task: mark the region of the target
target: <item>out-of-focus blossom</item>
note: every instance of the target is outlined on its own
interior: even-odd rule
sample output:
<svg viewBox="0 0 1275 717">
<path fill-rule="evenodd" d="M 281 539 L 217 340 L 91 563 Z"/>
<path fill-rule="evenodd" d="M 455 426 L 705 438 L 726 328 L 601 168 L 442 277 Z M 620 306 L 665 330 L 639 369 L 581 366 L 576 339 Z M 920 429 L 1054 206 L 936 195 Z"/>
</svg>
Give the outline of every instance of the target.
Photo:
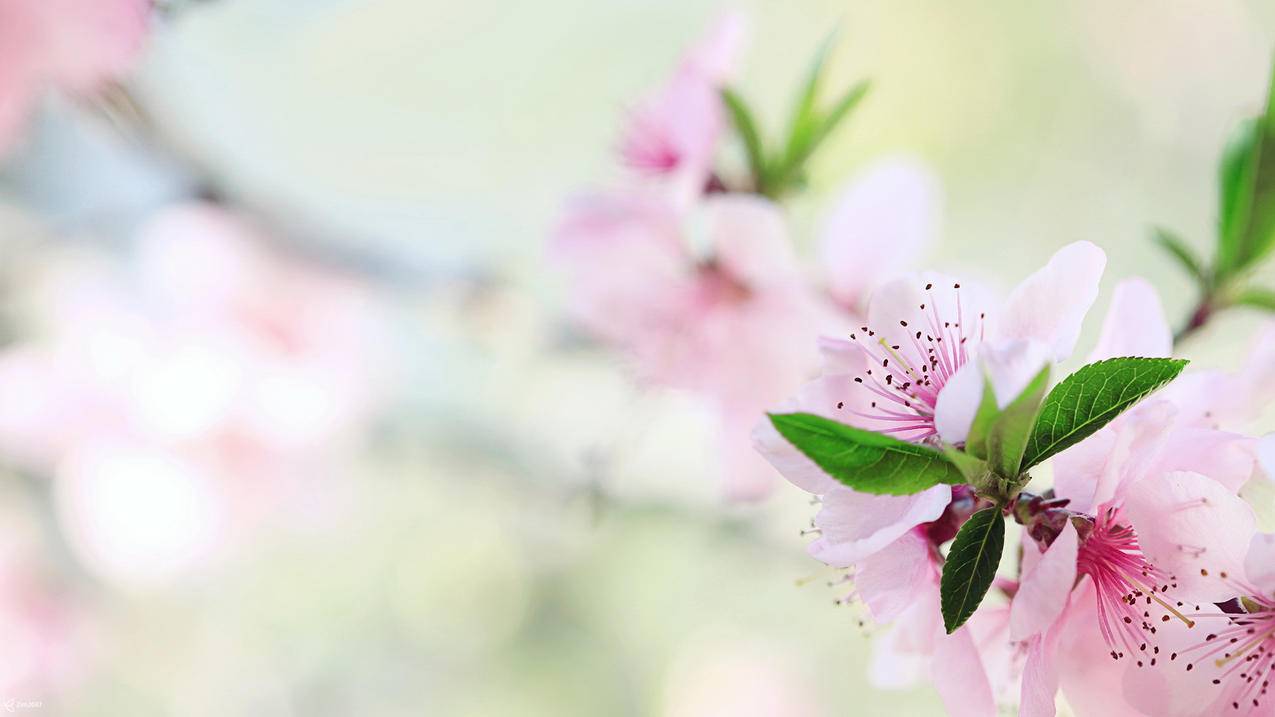
<svg viewBox="0 0 1275 717">
<path fill-rule="evenodd" d="M 861 314 L 868 298 L 879 285 L 914 267 L 918 258 L 936 239 L 941 221 L 942 193 L 939 181 L 923 163 L 911 158 L 896 157 L 878 161 L 861 171 L 849 181 L 822 222 L 819 238 L 819 266 L 825 277 L 829 293 L 835 301 L 855 314 Z"/>
<path fill-rule="evenodd" d="M 731 78 L 746 31 L 743 16 L 729 13 L 718 21 L 705 37 L 689 51 L 670 80 L 663 87 L 633 107 L 621 144 L 621 156 L 626 165 L 641 175 L 657 178 L 665 183 L 670 195 L 682 201 L 690 201 L 708 185 L 718 144 L 725 127 L 724 111 L 720 97 L 721 87 Z"/>
<path fill-rule="evenodd" d="M 14 141 L 27 117 L 44 92 L 50 88 L 80 94 L 95 91 L 106 81 L 126 72 L 139 55 L 148 26 L 152 5 L 150 0 L 0 0 L 0 153 Z"/>
<path fill-rule="evenodd" d="M 735 497 L 751 497 L 768 491 L 773 482 L 769 470 L 747 450 L 747 427 L 763 408 L 809 374 L 811 357 L 803 347 L 821 331 L 832 330 L 838 322 L 830 308 L 809 286 L 792 250 L 782 211 L 764 198 L 742 195 L 711 195 L 687 218 L 667 204 L 636 196 L 591 198 L 571 208 L 552 245 L 556 261 L 567 270 L 572 287 L 571 312 L 585 327 L 624 351 L 644 380 L 705 395 L 720 415 L 724 441 L 732 447 L 725 455 L 741 457 L 727 467 L 726 491 Z"/>
<path fill-rule="evenodd" d="M 749 436 L 756 417 L 816 371 L 816 358 L 806 348 L 821 333 L 845 333 L 857 320 L 862 298 L 879 282 L 909 264 L 930 240 L 938 214 L 938 183 L 919 163 L 896 158 L 869 167 L 848 186 L 823 223 L 820 242 L 826 257 L 827 295 L 820 292 L 796 257 L 783 212 L 770 201 L 752 195 L 709 193 L 688 208 L 649 192 L 619 192 L 582 197 L 570 205 L 551 243 L 552 260 L 565 270 L 569 283 L 569 312 L 593 334 L 622 351 L 645 382 L 687 390 L 706 398 L 718 413 L 727 494 L 737 498 L 754 498 L 770 492 L 774 472 L 755 456 Z"/>
<path fill-rule="evenodd" d="M 211 206 L 194 204 L 167 209 L 142 228 L 131 273 L 110 264 L 63 262 L 26 299 L 40 330 L 0 355 L 0 382 L 11 398 L 0 406 L 0 447 L 34 469 L 54 473 L 58 513 L 71 545 L 90 569 L 122 584 L 154 584 L 180 575 L 246 535 L 253 523 L 277 513 L 279 501 L 330 475 L 345 447 L 356 440 L 383 397 L 385 329 L 375 298 L 356 282 L 333 273 L 289 262 L 269 251 L 253 225 Z"/>
</svg>

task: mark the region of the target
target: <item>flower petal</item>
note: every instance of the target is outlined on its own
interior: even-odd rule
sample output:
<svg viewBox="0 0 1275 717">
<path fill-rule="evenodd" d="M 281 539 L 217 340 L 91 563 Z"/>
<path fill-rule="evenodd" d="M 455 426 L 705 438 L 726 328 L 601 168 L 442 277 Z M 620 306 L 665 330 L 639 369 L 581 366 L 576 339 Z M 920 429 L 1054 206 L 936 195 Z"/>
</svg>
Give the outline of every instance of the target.
<svg viewBox="0 0 1275 717">
<path fill-rule="evenodd" d="M 1177 578 L 1176 598 L 1198 602 L 1218 602 L 1234 597 L 1234 588 L 1218 577 L 1243 575 L 1244 562 L 1255 528 L 1255 520 L 1251 508 L 1240 498 L 1215 481 L 1197 473 L 1181 471 L 1161 476 L 1149 476 L 1137 482 L 1128 490 L 1124 507 L 1146 558 L 1161 569 Z"/>
<path fill-rule="evenodd" d="M 984 373 L 978 361 L 970 361 L 960 368 L 946 383 L 940 392 L 936 403 L 934 421 L 936 430 L 945 442 L 955 444 L 964 442 L 981 400 L 984 381 Z"/>
<path fill-rule="evenodd" d="M 821 228 L 819 249 L 830 292 L 838 302 L 853 309 L 859 307 L 880 281 L 902 270 L 933 241 L 937 233 L 941 206 L 941 190 L 938 180 L 926 166 L 915 160 L 897 158 L 878 162 L 855 177 L 841 195 Z"/>
<path fill-rule="evenodd" d="M 800 278 L 785 218 L 777 205 L 763 198 L 740 194 L 721 194 L 704 201 L 702 212 L 708 228 L 709 239 L 714 258 L 726 272 L 750 289 L 778 282 L 794 281 Z"/>
<path fill-rule="evenodd" d="M 1258 533 L 1253 536 L 1245 561 L 1247 582 L 1260 589 L 1267 595 L 1275 594 L 1275 534 L 1267 533 Z"/>
<path fill-rule="evenodd" d="M 1084 317 L 1098 295 L 1098 286 L 1107 260 L 1101 249 L 1089 242 L 1081 241 L 1064 247 L 1054 254 L 1046 266 L 1029 276 L 1011 293 L 998 323 L 999 337 L 1013 339 L 1033 339 L 1048 345 L 1055 360 L 1062 361 L 1070 355 L 1078 338 Z"/>
<path fill-rule="evenodd" d="M 1015 341 L 989 342 L 984 344 L 980 353 L 980 358 L 992 386 L 999 407 L 1003 408 L 1014 400 L 1049 361 L 1049 352 L 1045 345 L 1033 340 L 1013 340 Z"/>
<path fill-rule="evenodd" d="M 1088 358 L 1088 363 L 1115 357 L 1137 356 L 1142 357 L 1169 357 L 1172 351 L 1172 331 L 1169 326 L 1157 292 L 1147 281 L 1141 278 L 1132 278 L 1121 282 L 1116 287 L 1097 345 Z"/>
<path fill-rule="evenodd" d="M 931 670 L 931 678 L 949 715 L 957 717 L 986 717 L 996 712 L 990 684 L 970 630 L 963 627 L 952 634 L 939 636 L 936 640 Z"/>
<path fill-rule="evenodd" d="M 1055 541 L 1023 576 L 1018 591 L 1011 604 L 1010 621 L 1010 638 L 1014 641 L 1019 641 L 1049 630 L 1064 610 L 1076 579 L 1078 546 L 1078 535 L 1069 520 Z M 1034 550 L 1032 545 L 1024 545 L 1024 551 Z"/>
<path fill-rule="evenodd" d="M 951 500 L 951 487 L 946 485 L 938 485 L 914 495 L 903 496 L 867 495 L 841 486 L 825 494 L 821 509 L 814 520 L 822 535 L 808 547 L 808 551 L 816 558 L 830 565 L 845 567 L 862 560 L 897 540 L 918 525 L 938 519 Z"/>
<path fill-rule="evenodd" d="M 927 538 L 916 530 L 911 530 L 889 545 L 858 563 L 854 578 L 856 592 L 878 623 L 891 622 L 916 601 L 926 584 L 933 582 L 936 573 Z"/>
<path fill-rule="evenodd" d="M 1056 713 L 1056 697 L 1059 687 L 1059 676 L 1056 655 L 1059 629 L 1051 627 L 1042 635 L 1035 636 L 1028 645 L 1026 662 L 1024 666 L 1020 698 L 1019 717 L 1054 717 Z"/>
</svg>

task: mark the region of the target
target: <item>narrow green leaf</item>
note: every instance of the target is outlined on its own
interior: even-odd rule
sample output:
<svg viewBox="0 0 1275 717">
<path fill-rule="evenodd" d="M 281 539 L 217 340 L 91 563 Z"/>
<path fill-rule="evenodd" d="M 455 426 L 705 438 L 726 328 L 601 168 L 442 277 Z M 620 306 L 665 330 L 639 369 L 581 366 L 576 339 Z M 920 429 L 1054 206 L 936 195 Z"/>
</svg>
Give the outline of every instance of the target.
<svg viewBox="0 0 1275 717">
<path fill-rule="evenodd" d="M 835 30 L 829 34 L 816 53 L 807 74 L 807 80 L 791 115 L 787 142 L 784 152 L 784 157 L 792 157 L 801 153 L 803 146 L 808 143 L 818 123 L 815 108 L 823 70 L 837 34 Z"/>
<path fill-rule="evenodd" d="M 1015 399 L 1003 409 L 993 422 L 987 436 L 987 452 L 989 464 L 998 475 L 1012 482 L 1018 478 L 1025 449 L 1031 435 L 1049 383 L 1050 367 L 1047 363 Z"/>
<path fill-rule="evenodd" d="M 871 84 L 867 81 L 863 81 L 850 88 L 824 117 L 806 151 L 807 158 L 821 142 L 828 137 L 859 103 L 868 92 Z"/>
<path fill-rule="evenodd" d="M 846 92 L 827 114 L 823 115 L 810 131 L 809 137 L 802 142 L 794 153 L 786 154 L 773 170 L 770 185 L 779 193 L 792 184 L 801 181 L 803 175 L 805 163 L 819 146 L 862 99 L 868 91 L 869 83 L 865 81 L 856 85 Z"/>
<path fill-rule="evenodd" d="M 1199 285 L 1204 286 L 1210 282 L 1208 274 L 1203 264 L 1194 251 L 1185 241 L 1169 230 L 1156 226 L 1152 231 L 1152 240 L 1176 260 Z"/>
<path fill-rule="evenodd" d="M 1232 305 L 1246 306 L 1271 312 L 1275 312 L 1275 291 L 1268 289 L 1256 287 L 1249 287 L 1237 293 L 1231 300 Z"/>
<path fill-rule="evenodd" d="M 1218 278 L 1226 278 L 1262 259 L 1275 245 L 1275 110 L 1275 84 L 1269 86 L 1265 111 L 1261 116 L 1242 124 L 1224 152 L 1220 169 L 1219 237 L 1217 267 Z M 1270 82 L 1275 83 L 1275 71 L 1271 72 Z"/>
<path fill-rule="evenodd" d="M 1252 167 L 1259 143 L 1261 118 L 1251 118 L 1243 122 L 1234 130 L 1223 151 L 1218 170 L 1219 184 L 1218 244 L 1216 262 L 1219 274 L 1224 276 L 1229 275 L 1239 262 L 1240 247 L 1251 200 L 1251 179 Z"/>
<path fill-rule="evenodd" d="M 990 382 L 984 376 L 983 391 L 981 401 L 971 424 L 965 443 L 965 450 L 982 459 L 986 460 L 988 456 L 986 442 L 993 423 L 1000 413 L 995 394 Z"/>
<path fill-rule="evenodd" d="M 987 462 L 967 452 L 950 445 L 944 445 L 943 452 L 948 460 L 960 471 L 964 478 L 965 483 L 978 485 L 982 483 L 988 472 Z"/>
<path fill-rule="evenodd" d="M 1084 366 L 1058 384 L 1044 399 L 1023 456 L 1020 470 L 1025 470 L 1091 435 L 1117 416 L 1178 376 L 1189 361 L 1176 359 L 1130 357 L 1109 359 Z"/>
<path fill-rule="evenodd" d="M 947 634 L 951 634 L 969 619 L 978 607 L 992 584 L 1003 551 L 1005 528 L 1003 515 L 997 506 L 975 512 L 958 531 L 945 562 L 941 578 L 941 609 Z"/>
<path fill-rule="evenodd" d="M 772 423 L 781 435 L 834 479 L 856 490 L 874 494 L 907 495 L 917 493 L 940 483 L 961 484 L 964 479 L 959 469 L 950 463 L 942 453 L 921 445 L 909 443 L 878 433 L 857 428 L 813 414 L 796 413 L 792 414 L 769 414 Z"/>
<path fill-rule="evenodd" d="M 768 170 L 762 142 L 753 115 L 740 95 L 730 88 L 722 88 L 721 97 L 731 117 L 732 123 L 743 142 L 756 190 L 763 193 L 768 185 Z"/>
</svg>

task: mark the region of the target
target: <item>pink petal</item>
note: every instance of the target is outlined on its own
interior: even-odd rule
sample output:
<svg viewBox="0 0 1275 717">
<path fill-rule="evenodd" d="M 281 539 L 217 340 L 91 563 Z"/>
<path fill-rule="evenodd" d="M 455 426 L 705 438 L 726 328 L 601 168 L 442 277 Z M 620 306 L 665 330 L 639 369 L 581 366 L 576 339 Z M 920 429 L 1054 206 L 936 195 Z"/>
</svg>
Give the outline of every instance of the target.
<svg viewBox="0 0 1275 717">
<path fill-rule="evenodd" d="M 703 210 L 714 258 L 726 272 L 752 290 L 775 282 L 798 281 L 800 276 L 785 218 L 777 205 L 763 198 L 740 194 L 722 194 L 704 201 Z"/>
<path fill-rule="evenodd" d="M 966 440 L 970 426 L 980 404 L 984 385 L 984 372 L 979 361 L 970 361 L 963 366 L 945 383 L 936 403 L 934 421 L 936 430 L 945 442 L 955 444 L 961 443 Z"/>
<path fill-rule="evenodd" d="M 1052 627 L 1042 635 L 1037 635 L 1029 641 L 1021 688 L 1019 717 L 1053 717 L 1056 713 L 1056 697 L 1059 687 L 1059 676 L 1056 655 L 1059 629 Z"/>
<path fill-rule="evenodd" d="M 852 308 L 860 307 L 869 294 L 883 278 L 889 278 L 913 263 L 937 235 L 941 209 L 941 188 L 938 180 L 927 167 L 915 160 L 896 158 L 878 162 L 854 177 L 842 193 L 821 227 L 819 249 L 830 292 L 839 303 Z"/>
<path fill-rule="evenodd" d="M 1010 638 L 1016 642 L 1044 632 L 1052 626 L 1064 610 L 1076 579 L 1076 564 L 1078 549 L 1078 537 L 1074 527 L 1068 522 L 1053 544 L 1024 574 L 1011 605 L 1010 616 Z M 1024 544 L 1024 552 L 1035 550 L 1034 545 Z"/>
<path fill-rule="evenodd" d="M 1265 435 L 1257 441 L 1255 449 L 1256 457 L 1259 465 L 1266 477 L 1270 480 L 1275 481 L 1275 433 L 1270 433 Z"/>
<path fill-rule="evenodd" d="M 1114 357 L 1134 356 L 1149 357 L 1169 357 L 1172 351 L 1172 331 L 1169 326 L 1157 292 L 1146 280 L 1139 278 L 1130 278 L 1117 285 L 1097 345 L 1088 358 L 1088 363 Z"/>
<path fill-rule="evenodd" d="M 1047 345 L 1056 361 L 1062 361 L 1070 355 L 1078 338 L 1084 317 L 1097 296 L 1099 283 L 1106 263 L 1105 253 L 1090 242 L 1080 241 L 1061 248 L 1050 260 L 1047 265 L 1027 278 L 1011 293 L 998 323 L 999 337 L 1014 339 L 1034 339 Z"/>
<path fill-rule="evenodd" d="M 935 579 L 935 567 L 928 540 L 918 530 L 911 530 L 894 542 L 859 562 L 854 577 L 855 590 L 878 623 L 886 623 L 894 620 L 918 599 L 918 594 Z"/>
<path fill-rule="evenodd" d="M 1054 457 L 1055 487 L 1057 496 L 1073 500 L 1070 509 L 1086 512 L 1119 496 L 1150 467 L 1170 435 L 1170 429 L 1177 414 L 1172 404 L 1162 401 L 1146 402 L 1075 446 Z"/>
<path fill-rule="evenodd" d="M 714 22 L 704 36 L 690 49 L 684 61 L 684 66 L 718 85 L 732 79 L 739 61 L 739 55 L 747 43 L 749 31 L 747 18 L 741 12 L 729 12 L 724 14 Z"/>
<path fill-rule="evenodd" d="M 1253 476 L 1257 442 L 1247 436 L 1207 428 L 1187 427 L 1174 429 L 1163 443 L 1158 455 L 1146 471 L 1146 476 L 1177 471 L 1188 471 L 1203 474 L 1222 485 L 1230 492 L 1235 493 Z"/>
<path fill-rule="evenodd" d="M 1219 628 L 1227 622 L 1217 617 L 1221 613 L 1210 605 L 1204 607 L 1208 617 L 1201 617 L 1193 629 L 1174 619 L 1160 626 L 1155 637 L 1161 655 L 1178 653 L 1177 659 L 1159 662 L 1154 668 L 1145 662 L 1143 669 L 1125 664 L 1119 694 L 1142 714 L 1167 717 L 1194 717 L 1198 715 L 1240 714 L 1252 716 L 1250 712 L 1236 712 L 1229 703 L 1221 704 L 1226 695 L 1221 688 L 1210 683 L 1222 670 L 1213 664 L 1215 658 L 1205 658 L 1200 652 L 1186 653 L 1187 649 L 1204 641 L 1207 631 Z M 1194 662 L 1194 669 L 1190 671 L 1184 669 L 1184 661 Z"/>
<path fill-rule="evenodd" d="M 1030 382 L 1050 360 L 1048 348 L 1039 342 L 1030 340 L 988 341 L 981 348 L 980 357 L 990 381 L 999 407 L 1003 408 L 1019 396 Z"/>
<path fill-rule="evenodd" d="M 845 567 L 858 562 L 889 545 L 920 524 L 932 521 L 938 518 L 951 500 L 951 487 L 946 485 L 938 485 L 914 495 L 906 496 L 867 495 L 844 487 L 836 488 L 824 495 L 821 509 L 814 520 L 822 535 L 808 547 L 811 555 L 830 565 Z"/>
<path fill-rule="evenodd" d="M 1122 665 L 1114 665 L 1098 627 L 1092 584 L 1088 579 L 1081 581 L 1062 622 L 1058 646 L 1055 652 L 1060 687 L 1066 700 L 1075 714 L 1087 717 L 1127 717 L 1134 712 L 1120 699 L 1122 680 Z"/>
<path fill-rule="evenodd" d="M 987 675 L 969 629 L 964 626 L 951 635 L 942 635 L 936 639 L 931 674 L 932 680 L 949 715 L 957 717 L 985 717 L 995 714 L 996 709 Z"/>
<path fill-rule="evenodd" d="M 1246 574 L 1247 582 L 1260 589 L 1267 595 L 1275 595 L 1275 534 L 1267 533 L 1258 533 L 1253 536 L 1245 561 Z"/>
<path fill-rule="evenodd" d="M 1224 574 L 1238 578 L 1243 576 L 1244 561 L 1256 527 L 1252 511 L 1246 503 L 1217 482 L 1197 473 L 1175 472 L 1160 476 L 1150 476 L 1139 481 L 1128 490 L 1125 505 L 1126 514 L 1137 532 L 1144 555 L 1159 568 L 1176 577 L 1178 586 L 1172 594 L 1180 599 L 1198 602 L 1222 601 L 1234 596 L 1234 588 L 1218 578 Z"/>
</svg>

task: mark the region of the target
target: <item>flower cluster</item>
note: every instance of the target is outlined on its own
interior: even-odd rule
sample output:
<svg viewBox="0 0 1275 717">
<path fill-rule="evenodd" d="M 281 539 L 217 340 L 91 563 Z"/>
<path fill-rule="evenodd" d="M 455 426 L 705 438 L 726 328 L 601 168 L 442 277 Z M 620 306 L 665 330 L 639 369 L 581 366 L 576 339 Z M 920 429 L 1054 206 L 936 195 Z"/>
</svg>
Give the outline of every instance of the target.
<svg viewBox="0 0 1275 717">
<path fill-rule="evenodd" d="M 791 133 L 781 152 L 767 152 L 749 108 L 728 84 L 743 33 L 731 17 L 685 57 L 669 84 L 634 108 L 620 148 L 629 181 L 619 190 L 585 198 L 570 206 L 553 241 L 554 256 L 569 275 L 571 309 L 581 325 L 625 355 L 648 382 L 696 392 L 718 410 L 725 437 L 727 493 L 739 498 L 762 495 L 768 478 L 734 453 L 743 425 L 772 409 L 751 431 L 754 446 L 781 475 L 816 498 L 809 553 L 847 575 L 853 601 L 890 630 L 877 642 L 873 676 L 892 686 L 928 674 L 951 714 L 984 716 L 1012 703 L 1025 715 L 1053 715 L 1060 691 L 1079 714 L 1202 714 L 1226 707 L 1244 714 L 1262 709 L 1275 663 L 1275 537 L 1260 534 L 1244 486 L 1275 474 L 1275 447 L 1238 432 L 1275 396 L 1275 328 L 1267 331 L 1240 372 L 1184 371 L 1188 361 L 1171 358 L 1176 342 L 1200 329 L 1217 311 L 1234 306 L 1275 307 L 1275 294 L 1251 286 L 1251 269 L 1275 247 L 1275 193 L 1264 180 L 1275 167 L 1262 145 L 1275 139 L 1275 110 L 1246 125 L 1223 160 L 1218 249 L 1209 263 L 1167 231 L 1155 238 L 1199 283 L 1199 306 L 1176 336 L 1150 282 L 1130 277 L 1117 284 L 1098 340 L 1079 369 L 1056 381 L 1061 365 L 1071 361 L 1106 267 L 1106 254 L 1091 242 L 1067 244 L 1003 298 L 965 278 L 930 272 L 899 275 L 933 232 L 935 191 L 923 173 L 899 163 L 883 164 L 853 184 L 824 227 L 820 272 L 803 270 L 791 249 L 780 198 L 802 184 L 804 161 L 864 92 L 853 89 L 826 115 L 815 110 L 822 52 L 790 122 Z M 735 177 L 719 156 L 726 128 L 734 127 L 748 161 L 748 174 Z M 818 345 L 822 369 L 802 347 Z M 779 398 L 808 379 L 784 404 Z"/>
<path fill-rule="evenodd" d="M 631 108 L 617 155 L 625 179 L 616 188 L 588 193 L 569 202 L 553 236 L 549 252 L 567 278 L 569 312 L 578 325 L 619 351 L 640 379 L 653 385 L 688 391 L 708 405 L 720 424 L 723 492 L 733 499 L 754 499 L 768 494 L 774 485 L 773 471 L 752 452 L 747 437 L 755 416 L 818 368 L 806 347 L 822 333 L 837 333 L 858 323 L 866 294 L 884 278 L 898 272 L 928 244 L 936 230 L 939 196 L 937 181 L 916 161 L 897 157 L 880 161 L 856 176 L 821 222 L 819 242 L 823 280 L 814 282 L 794 250 L 789 218 L 774 198 L 758 191 L 758 176 L 731 176 L 724 168 L 728 105 L 722 100 L 745 36 L 741 17 L 727 16 L 684 57 L 669 82 Z"/>
</svg>

